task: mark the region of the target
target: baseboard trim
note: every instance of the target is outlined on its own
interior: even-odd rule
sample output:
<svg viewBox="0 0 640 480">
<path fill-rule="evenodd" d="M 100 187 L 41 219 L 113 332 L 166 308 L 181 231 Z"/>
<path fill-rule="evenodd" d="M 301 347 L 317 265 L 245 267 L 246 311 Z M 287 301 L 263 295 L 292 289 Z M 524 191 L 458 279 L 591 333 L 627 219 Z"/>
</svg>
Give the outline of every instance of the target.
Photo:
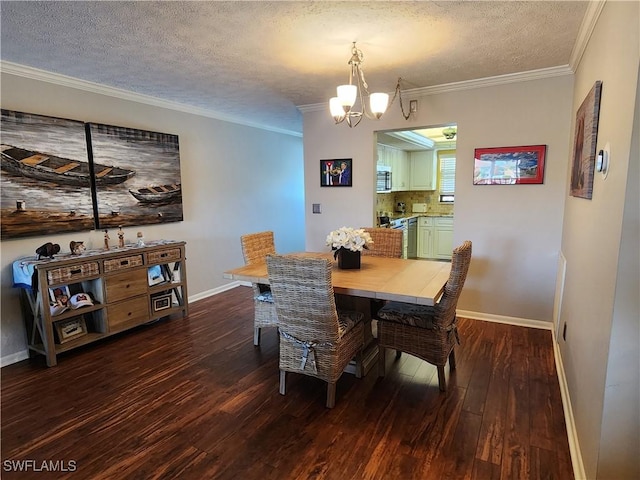
<svg viewBox="0 0 640 480">
<path fill-rule="evenodd" d="M 548 322 L 537 320 L 527 319 L 460 310 L 456 310 L 457 316 L 477 320 L 494 322 L 526 327 L 543 329 L 551 331 L 554 351 L 554 359 L 559 382 L 569 446 L 574 476 L 575 480 L 586 480 L 585 472 L 570 398 L 569 391 L 565 374 L 561 354 L 557 340 L 553 322 Z"/>
<path fill-rule="evenodd" d="M 234 281 L 216 288 L 201 292 L 192 296 L 189 296 L 189 303 L 193 303 L 217 294 L 222 293 L 226 291 L 242 285 L 246 285 L 250 286 L 252 284 L 245 282 L 238 281 Z"/>
<path fill-rule="evenodd" d="M 551 329 L 553 338 L 554 355 L 563 406 L 565 422 L 567 431 L 570 452 L 574 474 L 575 480 L 586 480 L 586 476 L 580 448 L 572 406 L 570 398 L 569 390 L 564 370 L 561 353 L 554 329 Z"/>
<path fill-rule="evenodd" d="M 552 330 L 553 326 L 552 322 L 514 317 L 491 314 L 461 310 L 456 310 L 456 314 L 460 317 L 484 321 L 507 324 L 511 325 L 548 330 Z"/>
<path fill-rule="evenodd" d="M 21 361 L 29 358 L 28 350 L 25 350 L 4 356 L 0 358 L 0 367 L 4 367 Z"/>
</svg>

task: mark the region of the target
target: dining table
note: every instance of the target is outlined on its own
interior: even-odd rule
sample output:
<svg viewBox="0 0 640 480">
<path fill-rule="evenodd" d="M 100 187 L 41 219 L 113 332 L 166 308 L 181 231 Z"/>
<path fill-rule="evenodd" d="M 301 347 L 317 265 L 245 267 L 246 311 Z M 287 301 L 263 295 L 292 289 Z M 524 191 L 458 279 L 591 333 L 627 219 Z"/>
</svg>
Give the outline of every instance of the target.
<svg viewBox="0 0 640 480">
<path fill-rule="evenodd" d="M 393 258 L 367 255 L 362 255 L 360 269 L 340 269 L 331 252 L 298 252 L 289 254 L 312 258 L 326 258 L 332 262 L 332 281 L 335 294 L 382 300 L 389 300 L 422 305 L 433 306 L 443 292 L 445 284 L 449 277 L 451 266 L 451 262 L 430 260 Z M 224 272 L 225 278 L 254 283 L 269 284 L 266 262 L 259 262 L 240 267 Z"/>
<path fill-rule="evenodd" d="M 332 262 L 332 281 L 338 309 L 355 310 L 363 313 L 366 326 L 364 332 L 363 368 L 365 376 L 377 362 L 378 350 L 374 342 L 376 323 L 372 321 L 372 299 L 384 301 L 396 301 L 414 304 L 433 306 L 439 298 L 450 275 L 451 263 L 446 261 L 394 258 L 365 255 L 361 255 L 361 265 L 359 269 L 340 269 L 331 252 L 298 252 L 288 254 L 310 258 L 325 258 Z M 262 284 L 269 284 L 266 261 L 247 265 L 223 272 L 226 279 Z M 354 374 L 357 370 L 353 360 L 344 371 Z"/>
</svg>

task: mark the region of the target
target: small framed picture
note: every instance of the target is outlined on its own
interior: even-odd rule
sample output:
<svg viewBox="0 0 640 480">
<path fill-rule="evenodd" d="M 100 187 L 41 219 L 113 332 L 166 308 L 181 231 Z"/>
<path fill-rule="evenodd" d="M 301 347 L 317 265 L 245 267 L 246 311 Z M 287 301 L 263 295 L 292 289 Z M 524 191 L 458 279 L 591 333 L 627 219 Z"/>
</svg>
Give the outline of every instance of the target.
<svg viewBox="0 0 640 480">
<path fill-rule="evenodd" d="M 62 344 L 87 334 L 87 329 L 85 321 L 83 317 L 75 317 L 70 319 L 57 322 L 54 322 L 55 329 L 57 334 L 58 342 Z"/>
<path fill-rule="evenodd" d="M 165 282 L 165 279 L 163 275 L 162 270 L 160 265 L 154 265 L 148 268 L 148 282 L 149 286 L 157 285 Z"/>
<path fill-rule="evenodd" d="M 475 149 L 475 160 L 473 185 L 479 185 L 538 184 L 542 184 L 544 176 L 544 167 L 546 151 L 546 145 L 481 148 Z"/>
<path fill-rule="evenodd" d="M 352 159 L 329 159 L 327 160 L 320 160 L 320 183 L 321 187 L 352 187 Z"/>
<path fill-rule="evenodd" d="M 65 285 L 53 288 L 49 288 L 50 303 L 59 307 L 69 307 L 69 302 L 71 297 L 69 287 Z"/>
<path fill-rule="evenodd" d="M 171 308 L 171 293 L 165 293 L 167 294 L 162 294 L 152 297 L 151 302 L 152 300 L 152 308 L 153 312 L 155 312 Z"/>
</svg>

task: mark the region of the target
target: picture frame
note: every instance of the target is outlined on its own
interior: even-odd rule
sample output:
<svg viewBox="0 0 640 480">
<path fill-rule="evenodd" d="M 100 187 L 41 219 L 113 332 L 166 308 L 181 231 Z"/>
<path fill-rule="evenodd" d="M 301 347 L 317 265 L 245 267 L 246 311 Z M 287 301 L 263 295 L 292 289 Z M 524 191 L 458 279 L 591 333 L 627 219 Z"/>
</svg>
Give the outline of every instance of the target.
<svg viewBox="0 0 640 480">
<path fill-rule="evenodd" d="M 84 317 L 80 316 L 71 318 L 71 319 L 54 322 L 54 325 L 59 343 L 63 344 L 67 342 L 83 336 L 87 334 L 87 329 Z"/>
<path fill-rule="evenodd" d="M 487 148 L 476 148 L 474 154 L 474 172 L 473 185 L 539 184 L 543 184 L 546 152 L 546 145 L 530 145 L 526 146 L 495 147 Z"/>
<path fill-rule="evenodd" d="M 70 291 L 68 285 L 63 285 L 53 288 L 49 288 L 50 303 L 62 307 L 70 307 L 69 301 L 71 297 Z"/>
<path fill-rule="evenodd" d="M 570 180 L 570 196 L 588 199 L 592 198 L 596 153 L 596 146 L 602 85 L 602 81 L 597 81 L 586 96 L 576 114 L 576 122 L 572 163 L 572 168 Z"/>
<path fill-rule="evenodd" d="M 160 265 L 154 265 L 149 267 L 148 268 L 148 285 L 153 286 L 167 282 L 163 274 L 162 269 Z"/>
<path fill-rule="evenodd" d="M 352 187 L 352 159 L 342 158 L 344 159 L 328 159 L 320 160 L 320 187 Z"/>
<path fill-rule="evenodd" d="M 152 312 L 156 312 L 171 308 L 172 297 L 171 293 L 160 294 L 155 296 L 151 298 L 152 304 Z"/>
</svg>

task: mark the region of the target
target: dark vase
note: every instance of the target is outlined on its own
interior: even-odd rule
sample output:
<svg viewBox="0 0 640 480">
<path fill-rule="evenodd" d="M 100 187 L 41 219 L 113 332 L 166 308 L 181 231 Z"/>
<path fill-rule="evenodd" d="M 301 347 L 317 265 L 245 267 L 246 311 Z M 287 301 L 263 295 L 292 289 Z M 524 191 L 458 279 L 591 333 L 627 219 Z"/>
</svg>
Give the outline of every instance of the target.
<svg viewBox="0 0 640 480">
<path fill-rule="evenodd" d="M 338 267 L 341 269 L 360 269 L 361 265 L 361 251 L 353 251 L 344 248 L 340 248 L 337 255 L 338 261 Z"/>
</svg>

